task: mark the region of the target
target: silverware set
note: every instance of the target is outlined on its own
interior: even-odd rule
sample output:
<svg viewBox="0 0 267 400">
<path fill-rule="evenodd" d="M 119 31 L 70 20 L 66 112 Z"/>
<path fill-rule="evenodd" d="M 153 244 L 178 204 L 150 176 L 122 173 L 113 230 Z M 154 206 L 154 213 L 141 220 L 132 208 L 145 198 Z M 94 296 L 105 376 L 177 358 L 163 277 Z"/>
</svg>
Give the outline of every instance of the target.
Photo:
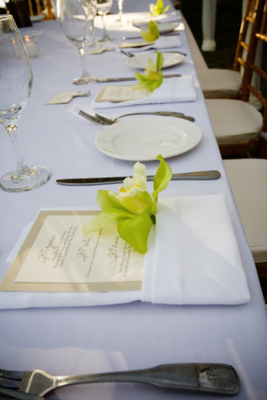
<svg viewBox="0 0 267 400">
<path fill-rule="evenodd" d="M 91 121 L 99 124 L 103 124 L 110 125 L 116 123 L 118 119 L 123 118 L 128 116 L 143 115 L 165 116 L 178 118 L 185 119 L 191 122 L 194 122 L 195 120 L 193 117 L 187 116 L 182 113 L 174 112 L 163 111 L 153 112 L 148 112 L 130 113 L 121 115 L 110 119 L 103 116 L 99 114 L 95 114 L 95 116 L 93 116 L 81 110 L 80 110 L 78 114 L 84 118 Z"/>
<path fill-rule="evenodd" d="M 12 371 L 0 370 L 0 393 L 5 395 L 14 399 L 29 400 L 43 400 L 45 395 L 58 388 L 71 385 L 110 382 L 125 382 L 144 383 L 163 388 L 190 390 L 205 392 L 221 393 L 227 395 L 233 395 L 239 393 L 239 378 L 236 372 L 232 366 L 225 364 L 167 364 L 148 369 L 120 372 L 72 376 L 53 376 L 41 370 L 25 371 Z"/>
</svg>

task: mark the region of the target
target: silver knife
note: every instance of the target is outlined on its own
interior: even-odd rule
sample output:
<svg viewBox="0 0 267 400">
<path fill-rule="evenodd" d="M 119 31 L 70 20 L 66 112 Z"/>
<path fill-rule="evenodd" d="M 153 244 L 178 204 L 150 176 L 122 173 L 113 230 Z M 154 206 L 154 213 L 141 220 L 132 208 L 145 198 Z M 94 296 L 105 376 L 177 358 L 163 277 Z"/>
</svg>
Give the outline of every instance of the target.
<svg viewBox="0 0 267 400">
<path fill-rule="evenodd" d="M 118 78 L 98 78 L 93 82 L 98 83 L 115 82 L 132 81 L 136 80 L 136 79 L 133 75 L 132 77 Z M 179 74 L 173 74 L 171 75 L 163 75 L 163 78 L 180 77 L 182 76 Z"/>
<path fill-rule="evenodd" d="M 96 185 L 105 184 L 122 183 L 126 177 L 101 177 L 99 178 L 79 178 L 59 179 L 55 181 L 59 184 L 79 186 L 80 185 Z M 173 174 L 171 180 L 214 180 L 219 179 L 221 175 L 219 171 L 213 170 L 208 171 L 201 171 L 197 172 L 185 173 Z M 154 176 L 152 175 L 147 176 L 147 181 L 154 181 Z"/>
<path fill-rule="evenodd" d="M 160 33 L 160 36 L 173 36 L 180 35 L 180 33 L 178 32 L 173 32 L 171 33 Z M 129 40 L 134 39 L 136 40 L 141 39 L 141 35 L 140 35 L 136 37 L 123 37 L 123 40 Z"/>
</svg>

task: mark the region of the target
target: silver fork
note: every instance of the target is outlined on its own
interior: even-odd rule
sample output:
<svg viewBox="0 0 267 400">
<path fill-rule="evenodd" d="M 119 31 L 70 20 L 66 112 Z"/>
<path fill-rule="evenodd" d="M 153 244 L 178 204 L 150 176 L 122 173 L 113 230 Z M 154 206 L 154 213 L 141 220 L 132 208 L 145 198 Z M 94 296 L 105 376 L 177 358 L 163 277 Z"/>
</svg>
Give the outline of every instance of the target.
<svg viewBox="0 0 267 400">
<path fill-rule="evenodd" d="M 130 58 L 135 57 L 135 55 L 129 52 L 121 50 L 121 54 L 122 53 L 128 57 Z"/>
<path fill-rule="evenodd" d="M 149 369 L 130 371 L 89 375 L 69 376 L 53 376 L 41 370 L 25 371 L 12 371 L 0 370 L 0 387 L 7 387 L 15 389 L 21 392 L 37 396 L 44 396 L 51 391 L 64 386 L 89 383 L 110 382 L 131 382 L 152 384 L 159 387 L 177 389 L 186 389 L 228 394 L 230 395 L 237 394 L 239 390 L 239 379 L 237 374 L 232 366 L 225 364 L 171 364 L 167 365 L 162 365 Z"/>
<path fill-rule="evenodd" d="M 80 110 L 78 114 L 86 119 L 87 119 L 93 122 L 101 124 L 111 124 L 115 122 L 119 119 L 127 116 L 140 115 L 152 115 L 165 116 L 169 116 L 179 118 L 183 118 L 187 119 L 192 122 L 196 120 L 192 117 L 186 116 L 182 113 L 174 112 L 163 111 L 155 112 L 146 112 L 134 113 L 124 114 L 114 118 L 110 118 L 110 119 L 104 117 L 97 114 L 93 116 L 81 110 Z"/>
<path fill-rule="evenodd" d="M 96 123 L 103 124 L 110 124 L 115 122 L 119 119 L 126 116 L 139 115 L 153 115 L 166 116 L 183 117 L 184 115 L 183 113 L 162 111 L 163 112 L 146 112 L 134 113 L 124 114 L 117 117 L 108 119 L 102 116 L 97 117 L 98 113 L 94 116 L 91 115 L 81 110 L 80 110 L 78 114 L 84 118 Z M 106 121 L 103 120 L 105 119 Z"/>
<path fill-rule="evenodd" d="M 118 117 L 114 118 L 107 118 L 101 115 L 97 114 L 94 116 L 104 123 L 111 125 L 117 122 L 118 119 L 126 116 L 139 115 L 148 114 L 152 115 L 150 114 L 161 116 L 168 116 L 178 118 L 185 119 L 191 122 L 194 122 L 195 120 L 193 117 L 187 116 L 181 113 L 169 112 L 166 113 L 162 112 L 156 112 L 152 113 L 135 113 L 122 115 Z"/>
</svg>

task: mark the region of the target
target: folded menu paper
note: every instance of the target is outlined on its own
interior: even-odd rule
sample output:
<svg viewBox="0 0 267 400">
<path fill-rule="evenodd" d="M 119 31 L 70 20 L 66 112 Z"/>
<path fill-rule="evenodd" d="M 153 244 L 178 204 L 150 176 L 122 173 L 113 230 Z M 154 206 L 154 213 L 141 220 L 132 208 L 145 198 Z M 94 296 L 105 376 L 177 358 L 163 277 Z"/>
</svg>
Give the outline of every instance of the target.
<svg viewBox="0 0 267 400">
<path fill-rule="evenodd" d="M 163 50 L 168 49 L 172 49 L 176 47 L 180 47 L 182 45 L 180 37 L 178 35 L 174 35 L 172 36 L 161 36 L 153 43 L 149 42 L 146 46 L 144 41 L 127 42 L 123 42 L 117 47 L 120 49 L 127 49 L 131 50 L 131 52 L 145 51 L 150 49 Z"/>
<path fill-rule="evenodd" d="M 149 249 L 145 257 L 141 256 L 135 259 L 136 267 L 132 267 L 132 273 L 138 275 L 134 279 L 134 285 L 142 280 L 140 288 L 132 286 L 129 290 L 98 291 L 79 291 L 79 287 L 89 285 L 85 281 L 83 284 L 78 282 L 68 283 L 70 287 L 69 292 L 60 291 L 63 282 L 50 283 L 43 282 L 42 285 L 53 285 L 58 287 L 58 292 L 48 292 L 6 291 L 6 283 L 24 285 L 28 285 L 22 265 L 15 274 L 11 266 L 0 287 L 0 308 L 7 308 L 92 306 L 125 303 L 139 300 L 159 304 L 167 304 L 180 305 L 184 304 L 199 305 L 213 305 L 220 304 L 229 305 L 246 303 L 250 301 L 248 286 L 228 208 L 226 197 L 222 195 L 206 196 L 165 199 L 159 200 L 156 226 L 151 229 L 148 245 Z M 77 274 L 74 266 L 74 270 L 65 274 L 71 282 Z M 111 256 L 117 254 L 116 249 L 115 234 L 113 243 L 113 247 L 109 247 Z M 8 274 L 13 276 L 13 282 L 5 282 Z M 92 258 L 92 251 L 87 254 L 81 251 L 80 254 L 87 255 Z M 115 272 L 112 283 L 118 274 Z M 33 282 L 37 277 L 30 277 Z M 25 277 L 19 276 L 17 272 L 21 273 Z M 35 286 L 41 284 L 32 282 Z M 89 261 L 86 269 L 90 268 Z M 104 257 L 108 258 L 107 251 Z M 69 236 L 73 235 L 73 229 Z"/>
<path fill-rule="evenodd" d="M 161 86 L 155 90 L 152 94 L 146 90 L 132 90 L 132 85 L 127 85 L 105 86 L 100 89 L 100 91 L 95 98 L 92 105 L 93 109 L 98 109 L 113 108 L 147 104 L 158 104 L 193 101 L 196 101 L 197 97 L 194 81 L 192 76 L 181 76 L 183 77 L 171 78 L 164 78 Z"/>
</svg>

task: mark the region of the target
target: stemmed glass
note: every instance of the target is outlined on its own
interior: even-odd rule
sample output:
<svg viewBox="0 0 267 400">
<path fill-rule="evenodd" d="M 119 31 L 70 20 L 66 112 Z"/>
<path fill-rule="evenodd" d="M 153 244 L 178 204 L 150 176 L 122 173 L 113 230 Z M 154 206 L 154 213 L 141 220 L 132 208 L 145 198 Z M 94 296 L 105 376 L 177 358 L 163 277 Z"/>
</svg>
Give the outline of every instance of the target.
<svg viewBox="0 0 267 400">
<path fill-rule="evenodd" d="M 91 76 L 87 69 L 85 58 L 84 50 L 84 46 L 91 36 L 93 24 L 93 20 L 94 16 L 88 0 L 57 0 L 57 15 L 62 29 L 67 38 L 78 48 L 79 54 L 81 59 L 82 67 L 82 73 L 81 77 L 74 80 L 73 83 L 77 85 L 81 85 L 90 84 L 95 81 L 95 77 Z"/>
<path fill-rule="evenodd" d="M 95 6 L 96 9 L 99 16 L 100 15 L 102 17 L 103 27 L 103 34 L 102 38 L 97 41 L 101 42 L 105 42 L 113 40 L 115 40 L 109 36 L 107 31 L 106 29 L 105 20 L 104 18 L 109 11 L 113 3 L 113 0 L 91 0 L 92 5 Z"/>
<path fill-rule="evenodd" d="M 4 15 L 0 17 L 0 115 L 0 122 L 6 129 L 12 142 L 17 161 L 17 168 L 16 170 L 6 174 L 0 178 L 0 187 L 5 190 L 18 192 L 30 190 L 39 187 L 48 180 L 51 174 L 49 170 L 45 167 L 36 167 L 29 168 L 26 164 L 20 148 L 17 136 L 17 123 L 27 103 L 30 96 L 32 85 L 32 70 L 30 62 L 21 37 L 14 20 L 11 15 Z"/>
</svg>

